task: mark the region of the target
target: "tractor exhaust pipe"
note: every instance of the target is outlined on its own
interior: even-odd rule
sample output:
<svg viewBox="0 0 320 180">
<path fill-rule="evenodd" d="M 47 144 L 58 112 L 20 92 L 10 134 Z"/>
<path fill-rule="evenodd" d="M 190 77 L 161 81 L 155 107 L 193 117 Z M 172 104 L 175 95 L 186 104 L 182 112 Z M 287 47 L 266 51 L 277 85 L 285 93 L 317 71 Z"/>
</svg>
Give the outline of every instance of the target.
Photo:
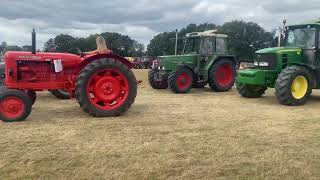
<svg viewBox="0 0 320 180">
<path fill-rule="evenodd" d="M 36 34 L 35 29 L 33 29 L 32 34 L 32 54 L 36 54 Z"/>
</svg>

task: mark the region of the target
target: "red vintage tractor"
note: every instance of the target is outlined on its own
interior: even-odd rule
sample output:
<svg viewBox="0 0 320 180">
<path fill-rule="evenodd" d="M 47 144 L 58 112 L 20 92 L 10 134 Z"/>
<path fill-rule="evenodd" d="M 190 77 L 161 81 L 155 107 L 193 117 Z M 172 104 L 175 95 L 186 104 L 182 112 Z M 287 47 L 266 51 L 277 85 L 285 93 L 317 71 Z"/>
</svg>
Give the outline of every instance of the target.
<svg viewBox="0 0 320 180">
<path fill-rule="evenodd" d="M 117 116 L 122 114 L 128 110 L 134 102 L 137 92 L 137 81 L 131 69 L 132 65 L 129 61 L 122 57 L 114 54 L 100 54 L 88 56 L 81 56 L 65 53 L 48 53 L 36 52 L 35 37 L 36 39 L 34 30 L 32 33 L 32 52 L 20 52 L 10 51 L 6 53 L 4 57 L 5 65 L 5 80 L 4 85 L 0 89 L 0 120 L 7 122 L 22 121 L 26 119 L 31 112 L 32 106 L 36 99 L 36 91 L 60 89 L 69 92 L 70 97 L 75 97 L 79 104 L 85 112 L 96 117 L 104 117 Z"/>
</svg>

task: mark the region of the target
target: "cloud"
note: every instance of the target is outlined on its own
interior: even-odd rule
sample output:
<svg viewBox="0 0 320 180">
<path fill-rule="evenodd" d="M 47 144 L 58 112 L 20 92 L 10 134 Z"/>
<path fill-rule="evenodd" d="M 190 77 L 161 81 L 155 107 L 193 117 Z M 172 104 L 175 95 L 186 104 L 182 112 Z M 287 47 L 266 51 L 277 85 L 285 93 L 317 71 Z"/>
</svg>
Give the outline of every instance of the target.
<svg viewBox="0 0 320 180">
<path fill-rule="evenodd" d="M 91 1 L 83 0 L 52 0 L 48 1 L 38 0 L 30 0 L 26 1 L 16 0 L 6 0 L 1 3 L 2 7 L 11 7 L 9 8 L 2 8 L 0 12 L 0 41 L 6 41 L 10 44 L 16 44 L 21 46 L 26 44 L 30 44 L 30 33 L 32 28 L 36 28 L 38 33 L 38 43 L 40 47 L 50 38 L 62 33 L 79 37 L 83 37 L 93 34 L 108 31 L 116 32 L 127 35 L 146 45 L 158 33 L 182 28 L 190 23 L 197 23 L 212 22 L 219 24 L 236 19 L 256 22 L 268 30 L 275 28 L 280 25 L 282 19 L 287 19 L 289 23 L 296 23 L 314 19 L 320 17 L 319 13 L 320 5 L 317 0 L 285 0 L 281 1 L 277 0 L 260 1 L 252 0 L 143 0 L 137 0 L 133 1 L 127 0 L 108 1 L 104 0 L 95 0 Z"/>
</svg>

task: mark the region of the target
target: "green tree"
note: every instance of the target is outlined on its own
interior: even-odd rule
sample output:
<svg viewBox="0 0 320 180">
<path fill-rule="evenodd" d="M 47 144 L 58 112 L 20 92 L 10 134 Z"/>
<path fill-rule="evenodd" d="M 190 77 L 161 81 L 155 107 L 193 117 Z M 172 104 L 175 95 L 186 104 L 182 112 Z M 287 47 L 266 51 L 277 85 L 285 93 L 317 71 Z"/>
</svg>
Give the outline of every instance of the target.
<svg viewBox="0 0 320 180">
<path fill-rule="evenodd" d="M 171 32 L 167 32 L 161 33 L 157 35 L 151 40 L 149 46 L 148 44 L 147 51 L 148 55 L 155 57 L 157 56 L 164 55 L 171 55 L 175 53 L 175 43 L 176 33 L 177 32 L 173 31 Z M 208 30 L 212 30 L 216 28 L 217 27 L 215 24 L 211 23 L 205 23 L 203 24 L 198 24 L 200 25 L 194 24 L 190 24 L 184 28 L 179 31 L 178 34 L 179 39 L 178 40 L 178 45 L 177 47 L 178 53 L 181 53 L 183 49 L 183 39 L 181 38 L 185 37 L 186 33 L 195 32 L 200 32 Z"/>
<path fill-rule="evenodd" d="M 89 36 L 85 38 L 75 38 L 69 35 L 64 35 L 62 34 L 57 36 L 53 39 L 49 39 L 44 45 L 44 51 L 50 51 L 50 49 L 55 48 L 57 52 L 67 52 L 77 54 L 77 47 L 83 51 L 90 51 L 96 49 L 96 37 L 100 34 L 94 34 Z M 122 35 L 118 33 L 105 32 L 101 34 L 106 40 L 107 45 L 109 49 L 113 50 L 114 53 L 123 56 L 142 56 L 144 53 L 144 46 L 136 41 L 127 36 Z"/>
<path fill-rule="evenodd" d="M 264 48 L 272 46 L 273 40 L 272 33 L 266 31 L 261 27 L 257 24 L 252 22 L 237 21 L 234 21 L 223 24 L 219 29 L 220 32 L 228 35 L 228 49 L 230 54 L 234 54 L 240 59 L 253 60 L 255 51 Z"/>
</svg>

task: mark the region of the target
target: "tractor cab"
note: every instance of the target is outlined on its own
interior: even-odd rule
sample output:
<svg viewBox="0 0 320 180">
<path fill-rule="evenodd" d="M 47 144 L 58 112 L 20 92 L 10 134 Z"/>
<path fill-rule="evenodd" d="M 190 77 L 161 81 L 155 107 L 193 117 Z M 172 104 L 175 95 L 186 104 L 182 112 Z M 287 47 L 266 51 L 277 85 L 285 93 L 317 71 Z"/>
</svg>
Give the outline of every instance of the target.
<svg viewBox="0 0 320 180">
<path fill-rule="evenodd" d="M 221 34 L 217 34 L 217 30 L 209 30 L 211 31 L 199 32 L 195 32 L 186 34 L 186 37 L 184 41 L 184 47 L 183 54 L 191 54 L 193 53 L 198 54 L 202 56 L 211 56 L 214 54 L 226 54 L 226 41 L 227 35 Z"/>
<path fill-rule="evenodd" d="M 303 57 L 301 62 L 312 66 L 319 66 L 320 56 L 319 57 L 320 42 L 319 44 L 320 38 L 320 34 L 319 30 L 320 28 L 320 24 L 311 24 L 313 23 L 304 25 L 298 25 L 288 26 L 286 32 L 286 46 L 289 47 L 293 47 L 300 48 L 302 52 Z"/>
</svg>

